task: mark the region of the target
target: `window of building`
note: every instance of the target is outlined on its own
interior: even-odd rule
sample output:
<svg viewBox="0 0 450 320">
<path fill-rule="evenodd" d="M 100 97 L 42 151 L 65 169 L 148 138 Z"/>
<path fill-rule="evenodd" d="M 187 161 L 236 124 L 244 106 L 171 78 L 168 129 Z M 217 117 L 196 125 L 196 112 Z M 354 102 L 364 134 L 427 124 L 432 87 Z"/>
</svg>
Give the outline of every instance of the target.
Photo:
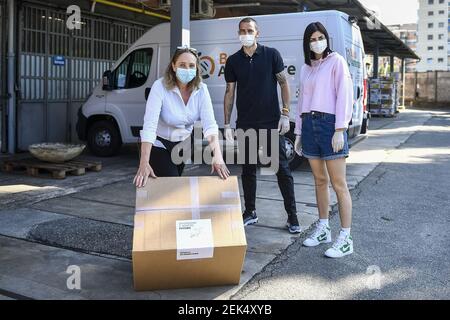
<svg viewBox="0 0 450 320">
<path fill-rule="evenodd" d="M 439 4 L 443 4 L 444 2 L 444 0 L 439 0 Z"/>
<path fill-rule="evenodd" d="M 434 0 L 428 0 L 428 5 L 433 5 L 434 4 Z"/>
<path fill-rule="evenodd" d="M 428 35 L 428 40 L 433 40 L 433 35 Z"/>
<path fill-rule="evenodd" d="M 444 34 L 439 34 L 438 37 L 439 40 L 443 40 L 444 36 Z"/>
<path fill-rule="evenodd" d="M 432 45 L 431 47 L 430 45 L 428 48 L 428 51 L 432 51 L 433 49 Z"/>
<path fill-rule="evenodd" d="M 444 59 L 442 58 L 438 58 L 438 63 L 443 63 L 444 61 Z"/>
<path fill-rule="evenodd" d="M 432 64 L 433 62 L 433 58 L 428 58 L 427 61 L 428 64 Z"/>
<path fill-rule="evenodd" d="M 439 45 L 438 50 L 444 50 L 444 46 L 440 46 Z"/>
<path fill-rule="evenodd" d="M 429 11 L 428 14 L 428 16 L 433 16 L 434 14 L 434 12 L 433 11 Z"/>
<path fill-rule="evenodd" d="M 433 28 L 434 24 L 432 23 L 428 23 L 428 28 Z"/>
<path fill-rule="evenodd" d="M 440 22 L 439 24 L 439 28 L 444 28 L 445 25 L 444 22 Z"/>
<path fill-rule="evenodd" d="M 444 15 L 445 13 L 445 11 L 443 10 L 439 10 L 439 15 Z"/>
</svg>

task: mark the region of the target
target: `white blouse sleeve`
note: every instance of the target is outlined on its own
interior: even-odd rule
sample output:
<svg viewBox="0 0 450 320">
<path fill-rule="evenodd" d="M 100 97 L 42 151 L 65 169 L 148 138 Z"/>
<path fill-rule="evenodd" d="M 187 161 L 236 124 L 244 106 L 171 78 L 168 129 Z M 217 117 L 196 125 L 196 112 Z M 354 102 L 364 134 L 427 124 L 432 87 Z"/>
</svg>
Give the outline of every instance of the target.
<svg viewBox="0 0 450 320">
<path fill-rule="evenodd" d="M 141 142 L 148 142 L 154 144 L 156 137 L 156 132 L 161 111 L 163 98 L 163 93 L 164 87 L 161 81 L 155 81 L 151 89 L 149 96 L 147 100 L 145 113 L 144 117 L 144 121 L 143 130 L 140 130 Z"/>
</svg>

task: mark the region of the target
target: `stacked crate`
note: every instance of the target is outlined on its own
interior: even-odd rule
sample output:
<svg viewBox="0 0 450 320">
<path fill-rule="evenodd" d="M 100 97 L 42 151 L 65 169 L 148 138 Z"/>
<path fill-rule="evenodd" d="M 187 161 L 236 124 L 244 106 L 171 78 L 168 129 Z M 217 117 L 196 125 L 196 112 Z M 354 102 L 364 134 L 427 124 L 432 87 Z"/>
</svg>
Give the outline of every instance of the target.
<svg viewBox="0 0 450 320">
<path fill-rule="evenodd" d="M 370 79 L 369 86 L 369 109 L 372 115 L 394 116 L 398 105 L 397 82 L 393 78 L 387 77 L 381 77 L 379 78 L 374 78 Z"/>
</svg>

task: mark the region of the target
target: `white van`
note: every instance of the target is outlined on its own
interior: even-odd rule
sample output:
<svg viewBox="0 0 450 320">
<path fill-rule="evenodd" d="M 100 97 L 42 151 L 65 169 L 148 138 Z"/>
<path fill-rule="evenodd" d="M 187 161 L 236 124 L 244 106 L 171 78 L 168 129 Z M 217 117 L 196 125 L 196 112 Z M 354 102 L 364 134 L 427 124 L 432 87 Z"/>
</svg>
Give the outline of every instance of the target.
<svg viewBox="0 0 450 320">
<path fill-rule="evenodd" d="M 87 141 L 89 148 L 95 155 L 110 156 L 117 153 L 122 143 L 137 143 L 139 136 L 139 132 L 142 127 L 147 95 L 154 81 L 163 76 L 170 59 L 170 23 L 163 23 L 152 28 L 131 46 L 115 64 L 111 71 L 106 71 L 104 77 L 107 81 L 98 85 L 78 113 L 77 132 L 80 140 Z M 352 120 L 349 130 L 349 138 L 354 137 L 365 131 L 367 113 L 365 109 L 363 96 L 364 88 L 364 50 L 360 29 L 347 14 L 337 11 L 319 11 L 313 12 L 254 16 L 260 30 L 260 43 L 277 49 L 283 58 L 291 90 L 291 131 L 286 136 L 286 149 L 292 168 L 297 167 L 301 160 L 296 154 L 293 149 L 295 113 L 297 105 L 299 81 L 299 72 L 304 62 L 302 41 L 304 32 L 308 24 L 319 21 L 325 26 L 330 35 L 331 49 L 337 52 L 347 59 L 353 79 L 355 100 Z M 239 50 L 241 46 L 238 37 L 238 24 L 243 17 L 191 21 L 191 46 L 197 49 L 200 55 L 203 78 L 209 89 L 219 127 L 223 128 L 224 122 L 223 101 L 225 89 L 224 68 L 227 57 Z M 235 123 L 236 111 L 234 107 L 231 124 Z"/>
</svg>

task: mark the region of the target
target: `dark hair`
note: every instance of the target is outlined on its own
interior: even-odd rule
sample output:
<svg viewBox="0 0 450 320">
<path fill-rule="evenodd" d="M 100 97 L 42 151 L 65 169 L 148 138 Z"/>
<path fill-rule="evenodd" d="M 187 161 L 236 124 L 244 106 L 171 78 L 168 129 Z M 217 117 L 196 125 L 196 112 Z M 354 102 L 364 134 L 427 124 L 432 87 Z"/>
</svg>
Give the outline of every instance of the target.
<svg viewBox="0 0 450 320">
<path fill-rule="evenodd" d="M 311 60 L 316 58 L 315 57 L 314 53 L 310 48 L 310 39 L 313 33 L 314 33 L 318 31 L 322 33 L 325 37 L 328 45 L 323 54 L 323 58 L 326 58 L 329 54 L 333 52 L 330 48 L 330 39 L 327 31 L 323 25 L 319 22 L 315 22 L 308 25 L 305 31 L 303 39 L 303 47 L 304 51 L 305 63 L 310 66 L 311 66 Z"/>
<path fill-rule="evenodd" d="M 239 23 L 239 28 L 242 23 L 249 23 L 253 22 L 255 25 L 257 31 L 258 29 L 258 25 L 255 19 L 254 19 L 250 17 L 245 17 L 247 18 L 243 18 Z"/>
</svg>

